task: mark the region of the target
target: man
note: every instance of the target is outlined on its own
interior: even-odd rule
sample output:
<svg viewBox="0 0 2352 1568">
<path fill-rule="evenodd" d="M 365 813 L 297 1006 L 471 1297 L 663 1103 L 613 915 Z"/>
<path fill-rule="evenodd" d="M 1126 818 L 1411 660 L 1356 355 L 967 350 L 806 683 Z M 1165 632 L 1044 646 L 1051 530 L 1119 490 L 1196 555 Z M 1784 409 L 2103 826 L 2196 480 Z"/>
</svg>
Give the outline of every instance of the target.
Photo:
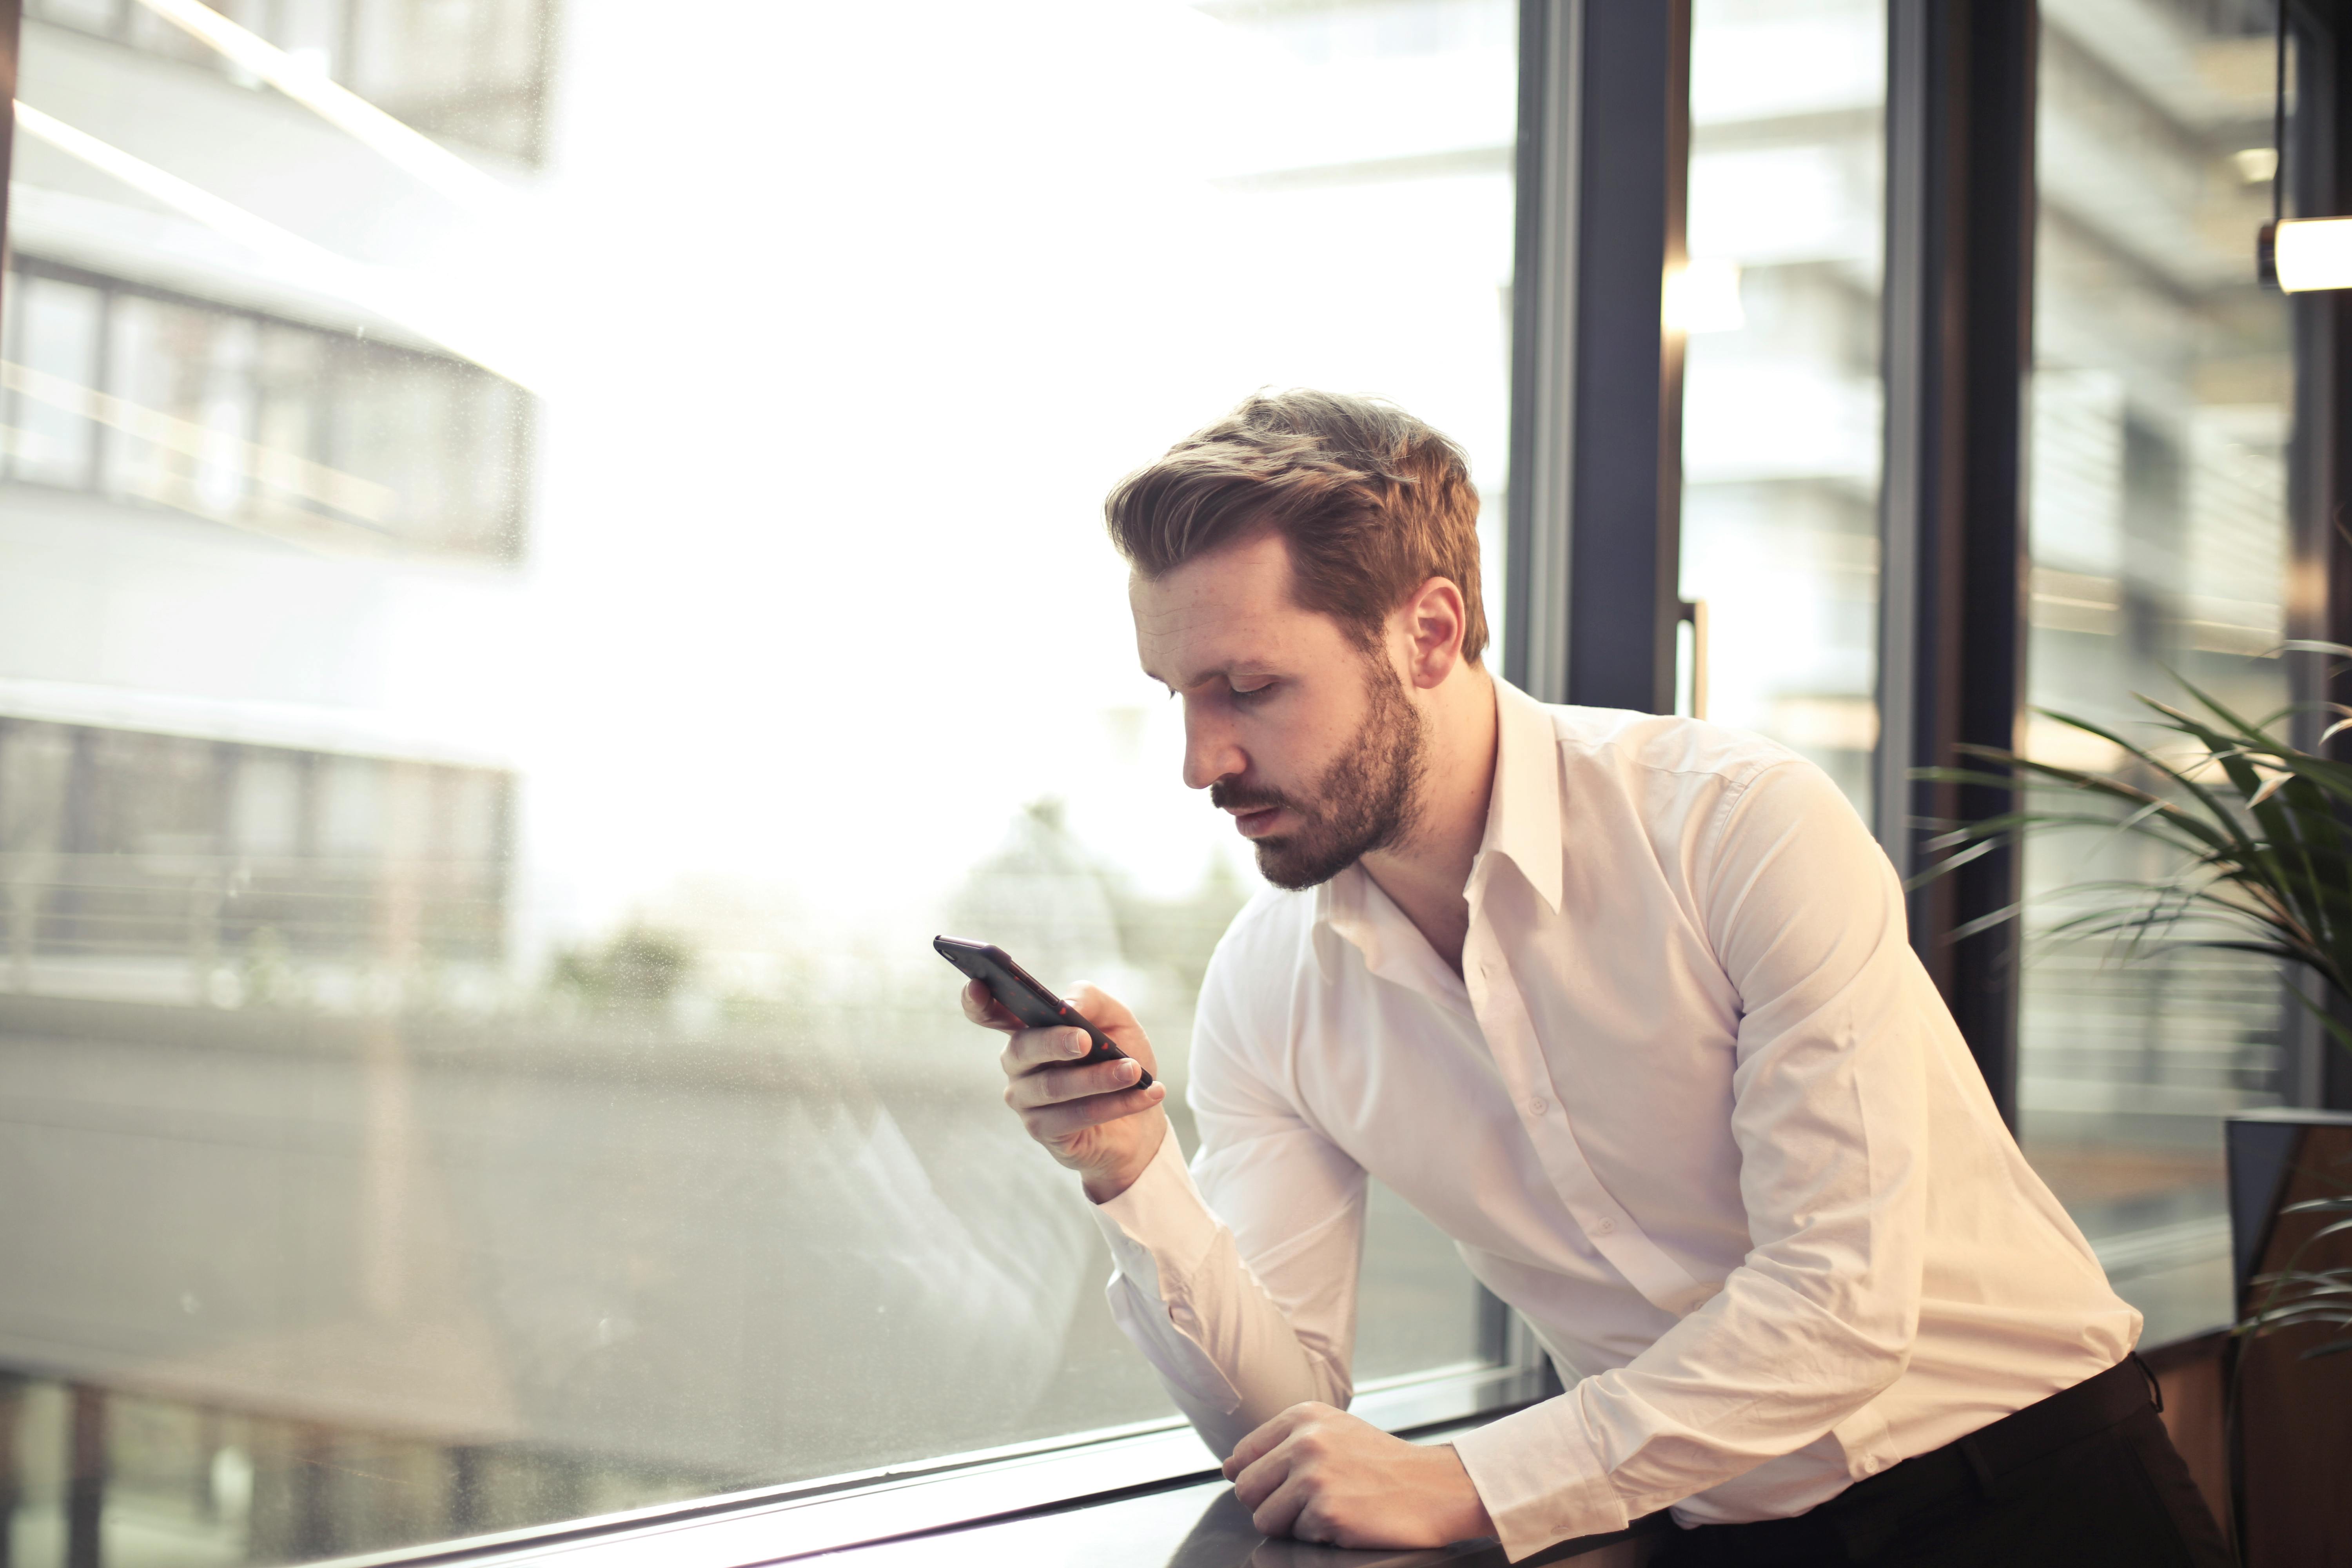
<svg viewBox="0 0 2352 1568">
<path fill-rule="evenodd" d="M 2229 1554 L 2156 1416 L 2132 1350 L 2140 1327 L 2059 1205 L 2023 1161 L 1906 936 L 1901 889 L 1866 830 L 1821 771 L 1759 738 L 1675 718 L 1539 705 L 1485 670 L 1474 492 L 1458 450 L 1393 407 L 1297 391 L 1255 398 L 1117 487 L 1106 512 L 1128 561 L 1141 664 L 1185 705 L 1185 780 L 1234 816 L 1269 883 L 1221 942 L 1202 985 L 1190 1077 L 1202 1145 L 1190 1173 L 1133 1062 L 1077 1066 L 1081 1031 L 1021 1029 L 975 985 L 964 998 L 974 1020 L 1006 1031 L 1007 1100 L 1053 1156 L 1078 1173 L 1117 1262 L 1110 1304 L 1268 1532 L 1345 1545 L 1418 1546 L 1496 1533 L 1512 1558 L 1672 1507 L 1676 1563 L 2223 1563 Z M 1533 1325 L 1569 1389 L 1442 1447 L 1413 1447 L 1345 1414 L 1366 1176 L 1377 1176 L 1454 1237 L 1476 1277 Z M 1145 1066 L 1152 1049 L 1127 1009 L 1091 989 L 1074 1002 Z"/>
</svg>

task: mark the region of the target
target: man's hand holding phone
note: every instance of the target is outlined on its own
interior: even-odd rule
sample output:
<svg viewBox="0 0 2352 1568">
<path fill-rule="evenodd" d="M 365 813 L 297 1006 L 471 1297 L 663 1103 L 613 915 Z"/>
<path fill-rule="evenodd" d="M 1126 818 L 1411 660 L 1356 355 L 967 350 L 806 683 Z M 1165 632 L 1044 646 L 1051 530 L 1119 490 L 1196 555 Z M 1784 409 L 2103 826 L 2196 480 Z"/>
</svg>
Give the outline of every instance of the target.
<svg viewBox="0 0 2352 1568">
<path fill-rule="evenodd" d="M 1026 1026 L 1000 1004 L 985 984 L 974 979 L 964 987 L 961 1005 L 971 1021 L 1010 1035 L 1000 1061 L 1009 1079 L 1004 1098 L 1030 1132 L 1059 1163 L 1079 1173 L 1087 1197 L 1095 1203 L 1107 1202 L 1129 1187 L 1156 1154 L 1168 1129 L 1155 1058 L 1142 1028 L 1125 1006 L 1094 987 L 1083 987 L 1067 1000 L 1129 1058 L 1081 1064 L 1093 1047 L 1085 1030 L 1070 1026 Z M 1144 1070 L 1154 1079 L 1148 1089 L 1134 1087 Z"/>
</svg>

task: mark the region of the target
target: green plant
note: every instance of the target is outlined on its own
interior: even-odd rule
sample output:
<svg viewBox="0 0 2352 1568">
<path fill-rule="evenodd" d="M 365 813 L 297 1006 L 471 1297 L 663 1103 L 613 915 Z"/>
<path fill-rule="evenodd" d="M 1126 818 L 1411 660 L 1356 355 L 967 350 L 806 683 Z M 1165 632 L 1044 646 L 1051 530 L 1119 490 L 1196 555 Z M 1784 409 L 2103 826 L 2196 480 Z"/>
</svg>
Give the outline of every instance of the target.
<svg viewBox="0 0 2352 1568">
<path fill-rule="evenodd" d="M 2255 1277 L 2253 1284 L 2268 1287 L 2261 1302 L 2237 1328 L 2240 1333 L 2259 1333 L 2294 1326 L 2325 1324 L 2340 1331 L 2352 1327 L 2352 1268 L 2304 1268 L 2304 1258 L 2315 1244 L 2352 1231 L 2352 1195 L 2339 1195 L 2293 1204 L 2280 1210 L 2281 1216 L 2313 1215 L 2343 1216 L 2326 1222 L 2298 1245 L 2279 1271 Z M 2305 1359 L 2352 1351 L 2352 1333 L 2341 1332 L 2301 1352 Z"/>
<path fill-rule="evenodd" d="M 2321 997 L 2287 987 L 2341 1046 L 2352 1045 L 2352 765 L 2296 746 L 2275 734 L 2298 709 L 2252 721 L 2185 680 L 2194 710 L 2140 696 L 2159 728 L 2185 742 L 2172 756 L 2089 721 L 2053 711 L 2047 717 L 2117 747 L 2126 765 L 2105 773 L 2058 765 L 1996 748 L 1963 747 L 1978 766 L 1921 770 L 1920 778 L 2001 790 L 2016 802 L 2012 809 L 1952 827 L 1927 844 L 1939 858 L 1914 882 L 1924 882 L 2031 835 L 2094 829 L 2158 847 L 2164 868 L 2154 876 L 2080 882 L 2062 890 L 2073 910 L 2046 929 L 2047 941 L 2113 941 L 2127 959 L 2188 947 L 2255 953 L 2300 966 L 2318 980 Z M 2324 1238 L 2352 1232 L 2352 1194 L 2294 1205 L 2284 1213 L 2340 1215 L 2308 1237 L 2280 1273 L 2263 1277 L 2269 1291 L 2238 1329 L 2246 1334 L 2316 1322 L 2352 1330 L 2352 1268 L 2304 1269 L 2307 1249 Z M 2011 906 L 1959 928 L 1956 940 L 2018 918 L 2022 906 Z M 2298 641 L 2288 649 L 2352 658 L 2352 647 Z M 2329 705 L 2334 722 L 2320 742 L 2352 726 L 2352 708 Z M 2352 1350 L 2352 1334 L 2340 1334 L 2305 1354 Z"/>
</svg>

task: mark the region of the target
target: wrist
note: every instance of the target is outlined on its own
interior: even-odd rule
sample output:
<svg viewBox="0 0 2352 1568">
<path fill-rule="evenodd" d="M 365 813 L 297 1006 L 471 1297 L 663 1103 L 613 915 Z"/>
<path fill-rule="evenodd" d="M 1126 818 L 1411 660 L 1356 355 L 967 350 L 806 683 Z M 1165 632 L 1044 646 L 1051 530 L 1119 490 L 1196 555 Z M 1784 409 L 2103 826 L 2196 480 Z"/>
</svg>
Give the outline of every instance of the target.
<svg viewBox="0 0 2352 1568">
<path fill-rule="evenodd" d="M 1471 1477 L 1454 1447 L 1448 1443 L 1438 1447 L 1450 1464 L 1451 1477 L 1458 1485 L 1449 1487 L 1454 1504 L 1449 1522 L 1458 1532 L 1450 1538 L 1454 1540 L 1468 1540 L 1496 1535 L 1497 1531 Z"/>
<path fill-rule="evenodd" d="M 1170 1133 L 1164 1114 L 1154 1113 L 1151 1120 L 1157 1124 L 1153 1133 L 1144 1142 L 1139 1152 L 1105 1171 L 1089 1171 L 1082 1173 L 1082 1189 L 1089 1201 L 1099 1205 L 1120 1196 L 1138 1182 L 1158 1156 L 1161 1143 Z"/>
</svg>

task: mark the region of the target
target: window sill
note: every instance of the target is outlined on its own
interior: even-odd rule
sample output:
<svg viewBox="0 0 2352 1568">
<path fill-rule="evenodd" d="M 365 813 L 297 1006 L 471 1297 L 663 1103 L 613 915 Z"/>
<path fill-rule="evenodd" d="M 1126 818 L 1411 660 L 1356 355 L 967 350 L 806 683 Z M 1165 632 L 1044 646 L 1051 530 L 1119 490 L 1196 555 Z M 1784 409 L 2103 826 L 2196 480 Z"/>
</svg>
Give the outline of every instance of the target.
<svg viewBox="0 0 2352 1568">
<path fill-rule="evenodd" d="M 1172 1421 L 1141 1429 L 927 1461 L 912 1466 L 625 1513 L 525 1531 L 341 1560 L 319 1568 L 420 1568 L 423 1564 L 463 1563 L 471 1568 L 730 1568 L 820 1555 L 889 1564 L 989 1559 L 1035 1563 L 1150 1561 L 1163 1544 L 1171 1559 L 1181 1546 L 1186 1568 L 1293 1561 L 1282 1552 L 1310 1550 L 1317 1563 L 1503 1563 L 1493 1543 L 1468 1543 L 1436 1552 L 1344 1553 L 1262 1540 L 1231 1502 L 1213 1458 L 1187 1426 Z M 1369 1386 L 1353 1402 L 1354 1412 L 1390 1430 L 1433 1442 L 1542 1396 L 1541 1373 L 1533 1368 L 1479 1364 Z"/>
</svg>

